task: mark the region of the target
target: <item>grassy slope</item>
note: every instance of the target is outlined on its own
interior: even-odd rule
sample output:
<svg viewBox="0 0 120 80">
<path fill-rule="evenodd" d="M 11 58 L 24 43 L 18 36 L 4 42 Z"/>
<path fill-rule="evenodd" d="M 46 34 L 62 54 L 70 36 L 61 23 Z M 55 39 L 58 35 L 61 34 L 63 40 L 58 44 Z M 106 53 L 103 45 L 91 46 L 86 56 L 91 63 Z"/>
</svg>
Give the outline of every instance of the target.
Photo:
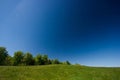
<svg viewBox="0 0 120 80">
<path fill-rule="evenodd" d="M 0 69 L 0 80 L 120 80 L 120 68 L 98 68 L 88 67 L 68 65 L 48 65 L 46 66 L 1 66 Z"/>
</svg>

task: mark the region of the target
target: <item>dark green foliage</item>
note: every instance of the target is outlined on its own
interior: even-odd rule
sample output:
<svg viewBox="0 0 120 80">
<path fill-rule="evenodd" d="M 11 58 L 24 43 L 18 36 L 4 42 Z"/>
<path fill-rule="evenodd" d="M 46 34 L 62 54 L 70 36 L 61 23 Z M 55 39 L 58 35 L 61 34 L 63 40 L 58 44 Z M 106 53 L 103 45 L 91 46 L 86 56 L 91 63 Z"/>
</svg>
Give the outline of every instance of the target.
<svg viewBox="0 0 120 80">
<path fill-rule="evenodd" d="M 60 64 L 60 61 L 58 59 L 54 59 L 53 61 L 52 59 L 52 64 Z"/>
<path fill-rule="evenodd" d="M 0 65 L 4 65 L 5 64 L 5 60 L 8 55 L 8 53 L 5 47 L 0 47 Z"/>
<path fill-rule="evenodd" d="M 24 58 L 23 53 L 22 51 L 18 51 L 14 53 L 14 58 L 13 56 L 14 62 L 13 66 L 14 65 L 21 65 L 23 62 L 23 56 Z"/>
<path fill-rule="evenodd" d="M 68 61 L 65 62 L 69 65 L 70 65 L 72 64 Z"/>
<path fill-rule="evenodd" d="M 42 65 L 43 64 L 42 55 L 38 54 L 35 58 L 35 61 L 36 65 Z"/>
<path fill-rule="evenodd" d="M 63 62 L 63 64 L 70 65 L 72 64 L 68 61 L 64 61 L 66 62 Z"/>
<path fill-rule="evenodd" d="M 48 64 L 52 64 L 52 62 L 49 58 L 48 63 Z"/>
<path fill-rule="evenodd" d="M 28 52 L 28 53 L 25 54 L 23 59 L 23 63 L 26 65 L 33 65 L 34 64 L 33 59 L 33 58 L 32 54 Z"/>
<path fill-rule="evenodd" d="M 48 55 L 44 55 L 38 54 L 35 58 L 36 65 L 44 65 L 51 64 L 51 60 L 48 58 Z"/>
<path fill-rule="evenodd" d="M 13 65 L 13 58 L 11 56 L 7 56 L 5 60 L 5 65 L 9 66 Z"/>
<path fill-rule="evenodd" d="M 64 62 L 60 62 L 58 59 L 54 59 L 52 60 L 48 58 L 48 55 L 43 55 L 39 54 L 37 55 L 33 58 L 32 54 L 28 52 L 24 54 L 22 51 L 19 51 L 15 52 L 13 57 L 12 58 L 9 54 L 8 56 L 8 53 L 5 47 L 0 47 L 0 65 L 4 65 L 8 66 L 15 65 L 13 66 L 24 65 L 42 65 L 57 64 L 62 64 L 60 63 L 70 65 L 70 62 L 68 61 Z"/>
<path fill-rule="evenodd" d="M 48 64 L 48 55 L 43 55 L 42 58 L 43 64 L 46 65 Z"/>
</svg>

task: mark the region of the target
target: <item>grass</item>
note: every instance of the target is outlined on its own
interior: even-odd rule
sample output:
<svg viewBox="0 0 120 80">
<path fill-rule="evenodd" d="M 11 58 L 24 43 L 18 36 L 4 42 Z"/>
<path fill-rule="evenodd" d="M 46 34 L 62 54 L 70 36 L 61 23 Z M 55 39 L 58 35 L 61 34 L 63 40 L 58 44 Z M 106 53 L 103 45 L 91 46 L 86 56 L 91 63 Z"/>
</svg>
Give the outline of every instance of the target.
<svg viewBox="0 0 120 80">
<path fill-rule="evenodd" d="M 44 66 L 0 66 L 0 80 L 120 80 L 120 68 L 106 68 L 98 67 L 100 68 L 93 67 L 89 67 L 74 65 L 46 65 Z"/>
</svg>

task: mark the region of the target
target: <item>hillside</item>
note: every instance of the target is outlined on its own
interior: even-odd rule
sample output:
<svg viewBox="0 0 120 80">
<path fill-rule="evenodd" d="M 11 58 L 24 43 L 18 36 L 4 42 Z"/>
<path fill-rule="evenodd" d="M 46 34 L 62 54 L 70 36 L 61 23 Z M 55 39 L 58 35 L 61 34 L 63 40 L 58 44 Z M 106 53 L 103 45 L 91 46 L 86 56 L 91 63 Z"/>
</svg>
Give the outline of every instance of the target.
<svg viewBox="0 0 120 80">
<path fill-rule="evenodd" d="M 47 65 L 43 66 L 0 66 L 0 80 L 120 80 L 120 68 L 103 68 L 89 67 L 74 65 Z"/>
</svg>

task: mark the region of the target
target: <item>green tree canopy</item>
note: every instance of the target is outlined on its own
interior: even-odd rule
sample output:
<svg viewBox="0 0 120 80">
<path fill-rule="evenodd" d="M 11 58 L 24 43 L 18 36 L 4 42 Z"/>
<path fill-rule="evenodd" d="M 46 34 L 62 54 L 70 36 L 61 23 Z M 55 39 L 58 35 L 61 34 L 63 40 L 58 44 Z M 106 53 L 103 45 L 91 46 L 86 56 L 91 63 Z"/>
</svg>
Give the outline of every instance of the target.
<svg viewBox="0 0 120 80">
<path fill-rule="evenodd" d="M 0 47 L 0 65 L 4 65 L 5 64 L 5 60 L 8 55 L 8 53 L 5 47 Z"/>
<path fill-rule="evenodd" d="M 44 55 L 43 54 L 42 59 L 44 65 L 48 64 L 48 55 Z"/>
<path fill-rule="evenodd" d="M 64 62 L 68 65 L 72 64 L 68 61 Z"/>
<path fill-rule="evenodd" d="M 52 64 L 60 64 L 60 61 L 58 59 L 54 59 L 53 61 L 52 59 Z"/>
<path fill-rule="evenodd" d="M 11 56 L 7 56 L 5 60 L 5 65 L 9 65 L 7 66 L 12 65 L 13 65 L 13 58 Z"/>
<path fill-rule="evenodd" d="M 14 60 L 14 65 L 20 65 L 22 63 L 23 57 L 23 52 L 22 51 L 18 51 L 14 53 L 14 58 L 13 56 Z"/>
<path fill-rule="evenodd" d="M 33 65 L 34 64 L 33 59 L 33 57 L 31 53 L 27 52 L 28 53 L 25 53 L 23 60 L 23 61 L 25 64 L 26 65 Z"/>
<path fill-rule="evenodd" d="M 9 65 L 7 66 L 12 65 L 16 65 L 14 66 L 21 65 L 41 65 L 56 64 L 66 64 L 70 65 L 70 62 L 68 61 L 64 62 L 60 62 L 58 59 L 54 59 L 52 60 L 48 58 L 48 55 L 44 55 L 38 54 L 34 57 L 33 56 L 31 53 L 27 52 L 28 53 L 23 53 L 22 51 L 18 51 L 14 52 L 14 56 L 12 58 L 9 54 L 8 56 L 8 52 L 5 47 L 0 47 L 0 65 Z"/>
<path fill-rule="evenodd" d="M 36 65 L 42 65 L 43 63 L 42 59 L 42 55 L 41 54 L 37 54 L 35 58 Z"/>
</svg>

